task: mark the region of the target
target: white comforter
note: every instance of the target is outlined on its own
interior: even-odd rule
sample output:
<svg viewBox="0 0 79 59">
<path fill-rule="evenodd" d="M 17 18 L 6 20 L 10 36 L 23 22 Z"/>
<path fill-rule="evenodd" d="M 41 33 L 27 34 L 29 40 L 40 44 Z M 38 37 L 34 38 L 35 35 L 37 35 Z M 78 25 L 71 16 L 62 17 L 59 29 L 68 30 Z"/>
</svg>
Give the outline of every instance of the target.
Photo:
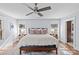
<svg viewBox="0 0 79 59">
<path fill-rule="evenodd" d="M 58 45 L 58 40 L 52 36 L 48 34 L 35 35 L 34 34 L 32 35 L 27 35 L 21 39 L 19 43 L 18 42 L 18 47 L 22 46 L 35 45 L 51 45 L 55 44 Z"/>
</svg>

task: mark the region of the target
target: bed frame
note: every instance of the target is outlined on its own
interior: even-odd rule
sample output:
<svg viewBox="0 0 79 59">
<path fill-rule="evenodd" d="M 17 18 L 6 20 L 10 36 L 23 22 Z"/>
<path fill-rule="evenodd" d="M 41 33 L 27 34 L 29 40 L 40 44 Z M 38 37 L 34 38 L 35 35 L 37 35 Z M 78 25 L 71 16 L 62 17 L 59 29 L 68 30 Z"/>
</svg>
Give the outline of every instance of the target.
<svg viewBox="0 0 79 59">
<path fill-rule="evenodd" d="M 46 46 L 21 46 L 20 49 L 20 56 L 22 53 L 22 51 L 29 52 L 40 52 L 44 51 L 47 52 L 51 52 L 53 50 L 57 51 L 56 52 L 56 54 L 58 54 L 56 45 L 48 45 Z"/>
</svg>

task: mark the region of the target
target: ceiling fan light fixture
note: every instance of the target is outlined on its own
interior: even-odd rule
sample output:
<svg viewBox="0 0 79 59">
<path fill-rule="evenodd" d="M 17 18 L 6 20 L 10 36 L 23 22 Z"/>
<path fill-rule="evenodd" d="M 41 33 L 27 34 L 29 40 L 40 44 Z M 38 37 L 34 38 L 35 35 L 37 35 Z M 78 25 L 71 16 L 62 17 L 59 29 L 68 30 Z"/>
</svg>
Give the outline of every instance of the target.
<svg viewBox="0 0 79 59">
<path fill-rule="evenodd" d="M 31 12 L 25 15 L 27 16 L 33 13 L 34 13 L 40 16 L 43 16 L 43 14 L 39 12 L 48 11 L 46 10 L 51 10 L 51 7 L 50 6 L 39 9 L 38 10 L 38 6 L 37 5 L 39 4 L 35 3 L 35 7 L 33 8 L 28 5 L 26 6 L 34 12 Z"/>
</svg>

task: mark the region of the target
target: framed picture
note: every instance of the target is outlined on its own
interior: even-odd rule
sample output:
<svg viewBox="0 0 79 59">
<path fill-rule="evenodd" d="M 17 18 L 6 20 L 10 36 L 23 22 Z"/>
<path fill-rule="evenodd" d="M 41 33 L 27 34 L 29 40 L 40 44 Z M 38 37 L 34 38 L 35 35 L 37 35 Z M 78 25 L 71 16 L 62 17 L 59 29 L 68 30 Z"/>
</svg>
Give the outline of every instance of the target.
<svg viewBox="0 0 79 59">
<path fill-rule="evenodd" d="M 11 28 L 14 28 L 14 26 L 15 25 L 11 24 Z"/>
<path fill-rule="evenodd" d="M 15 27 L 14 26 L 11 22 L 10 26 L 10 30 L 11 30 Z"/>
</svg>

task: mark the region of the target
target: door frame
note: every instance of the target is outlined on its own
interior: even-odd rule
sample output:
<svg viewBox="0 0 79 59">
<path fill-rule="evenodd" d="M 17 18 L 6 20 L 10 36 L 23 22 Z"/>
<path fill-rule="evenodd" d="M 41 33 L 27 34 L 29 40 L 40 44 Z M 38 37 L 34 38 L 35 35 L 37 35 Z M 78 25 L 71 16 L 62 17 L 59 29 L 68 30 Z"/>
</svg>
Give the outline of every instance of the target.
<svg viewBox="0 0 79 59">
<path fill-rule="evenodd" d="M 66 38 L 66 44 L 67 42 L 67 21 L 73 21 L 74 25 L 73 29 L 74 27 L 73 36 L 73 42 L 72 47 L 76 47 L 76 17 L 74 17 L 66 19 L 65 24 L 65 34 L 66 32 L 65 36 L 66 34 L 65 40 Z"/>
</svg>

